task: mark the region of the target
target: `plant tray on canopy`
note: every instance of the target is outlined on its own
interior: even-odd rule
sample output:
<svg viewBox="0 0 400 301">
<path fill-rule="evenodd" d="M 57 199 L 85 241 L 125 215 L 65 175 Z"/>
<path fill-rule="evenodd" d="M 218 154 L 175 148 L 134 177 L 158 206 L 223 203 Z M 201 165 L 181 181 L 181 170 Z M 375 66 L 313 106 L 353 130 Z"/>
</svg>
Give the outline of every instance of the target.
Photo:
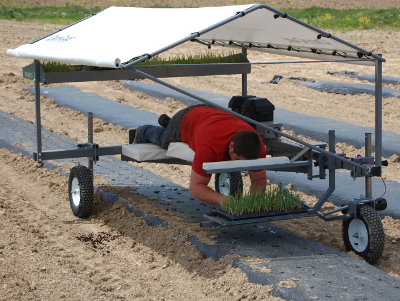
<svg viewBox="0 0 400 301">
<path fill-rule="evenodd" d="M 195 76 L 218 75 L 241 74 L 247 74 L 251 72 L 251 66 L 247 58 L 240 54 L 235 54 L 225 57 L 208 57 L 208 61 L 203 60 L 198 62 L 194 60 L 186 64 L 182 59 L 180 64 L 168 65 L 168 61 L 156 61 L 157 65 L 142 64 L 137 66 L 147 73 L 158 78 Z M 40 76 L 40 82 L 48 84 L 54 83 L 90 81 L 121 80 L 131 80 L 144 79 L 144 77 L 123 69 L 117 69 L 102 67 L 96 67 L 81 65 L 72 65 L 49 62 L 41 63 Z M 35 68 L 34 63 L 23 68 L 23 73 L 24 77 L 29 79 L 34 80 Z M 229 63 L 224 63 L 225 60 Z"/>
</svg>

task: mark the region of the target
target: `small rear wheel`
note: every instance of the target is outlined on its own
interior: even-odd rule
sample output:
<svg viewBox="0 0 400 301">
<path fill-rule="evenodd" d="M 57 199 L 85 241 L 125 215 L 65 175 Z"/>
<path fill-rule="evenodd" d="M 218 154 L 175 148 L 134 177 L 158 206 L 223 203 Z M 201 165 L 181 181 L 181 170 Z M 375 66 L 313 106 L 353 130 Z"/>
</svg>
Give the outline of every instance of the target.
<svg viewBox="0 0 400 301">
<path fill-rule="evenodd" d="M 243 183 L 242 176 L 240 172 L 230 172 L 228 173 L 219 173 L 215 174 L 215 190 L 220 193 L 227 196 L 229 195 L 233 196 L 240 195 L 243 193 Z"/>
<path fill-rule="evenodd" d="M 383 253 L 385 242 L 385 236 L 383 226 L 380 218 L 374 209 L 374 208 L 368 205 L 361 205 L 358 210 L 358 218 L 351 218 L 343 220 L 343 227 L 342 227 L 344 243 L 347 251 L 352 251 L 365 259 L 368 263 L 372 264 L 377 262 Z"/>
<path fill-rule="evenodd" d="M 73 213 L 76 217 L 83 218 L 89 217 L 92 211 L 94 194 L 92 173 L 87 167 L 79 165 L 72 168 L 70 172 L 68 189 L 70 205 Z"/>
</svg>

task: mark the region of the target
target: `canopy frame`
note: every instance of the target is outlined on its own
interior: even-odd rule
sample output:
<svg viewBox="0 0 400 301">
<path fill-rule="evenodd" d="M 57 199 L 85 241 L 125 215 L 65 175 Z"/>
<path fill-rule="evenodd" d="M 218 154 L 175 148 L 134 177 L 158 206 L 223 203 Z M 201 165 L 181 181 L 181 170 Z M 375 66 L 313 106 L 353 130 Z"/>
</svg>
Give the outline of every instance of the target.
<svg viewBox="0 0 400 301">
<path fill-rule="evenodd" d="M 139 47 L 161 38 L 153 25 L 151 32 L 152 36 L 138 35 L 139 40 L 132 45 L 132 38 L 119 35 L 117 39 L 125 41 L 127 51 L 117 51 L 124 48 L 119 45 L 104 52 L 94 57 L 91 52 L 84 52 L 85 47 L 89 48 L 93 43 L 87 41 L 92 37 L 88 33 L 88 27 L 99 22 L 121 15 L 120 20 L 126 20 L 124 12 L 121 8 L 111 7 L 35 41 L 12 50 L 6 51 L 9 55 L 33 59 L 75 63 L 84 61 L 86 65 L 115 68 L 128 68 L 177 46 L 189 41 L 197 42 L 207 46 L 218 45 L 236 48 L 246 47 L 250 50 L 256 50 L 283 55 L 303 57 L 314 59 L 325 59 L 332 56 L 336 56 L 348 60 L 359 59 L 361 63 L 368 63 L 373 64 L 375 60 L 385 61 L 382 57 L 345 41 L 335 36 L 265 4 L 256 4 L 252 5 L 243 5 L 221 8 L 207 8 L 201 11 L 200 20 L 205 20 L 208 14 L 214 16 L 208 21 L 195 23 L 187 30 L 194 31 L 186 36 L 186 29 L 178 30 L 183 27 L 176 22 L 164 30 L 161 34 L 172 37 L 163 42 L 159 43 L 153 43 L 146 54 L 146 47 Z M 192 9 L 170 9 L 172 16 L 188 21 L 187 17 L 197 16 Z M 101 28 L 107 31 L 105 38 L 112 39 L 115 31 L 124 32 L 120 27 L 131 23 L 117 22 L 116 26 Z M 152 9 L 158 13 L 149 13 L 150 8 L 145 10 L 146 17 L 161 16 L 157 9 Z M 84 30 L 79 33 L 71 29 L 75 25 Z M 109 43 L 98 43 L 104 47 L 107 44 L 117 44 L 110 39 Z M 227 17 L 235 9 L 239 10 L 233 16 Z M 95 48 L 91 47 L 89 51 L 96 51 L 102 47 Z M 67 52 L 61 51 L 69 47 L 73 50 Z M 96 34 L 95 39 L 100 39 L 104 36 Z M 224 16 L 222 21 L 218 21 L 218 15 Z M 61 53 L 52 55 L 51 51 Z M 133 12 L 142 13 L 142 11 L 133 10 Z M 93 22 L 92 17 L 98 17 Z M 126 8 L 127 10 L 140 8 Z M 241 18 L 246 18 L 242 23 Z M 278 35 L 281 28 L 282 34 Z M 74 42 L 78 38 L 79 43 Z M 169 14 L 166 9 L 165 15 Z"/>
<path fill-rule="evenodd" d="M 363 49 L 339 38 L 318 28 L 308 24 L 270 6 L 263 4 L 257 4 L 252 7 L 244 11 L 239 11 L 233 16 L 214 25 L 197 32 L 193 33 L 186 37 L 174 43 L 149 54 L 145 54 L 141 57 L 129 63 L 122 63 L 120 67 L 127 69 L 147 60 L 155 56 L 182 44 L 188 41 L 196 41 L 206 45 L 210 46 L 216 43 L 215 41 L 209 42 L 205 42 L 199 39 L 202 35 L 244 16 L 259 9 L 267 9 L 275 13 L 274 18 L 286 18 L 300 25 L 317 32 L 317 39 L 321 39 L 323 37 L 335 40 L 358 51 L 357 56 L 359 59 L 371 57 L 373 61 L 379 61 L 383 62 L 386 61 L 382 56 L 374 54 L 371 52 Z M 244 47 L 250 49 L 255 47 L 264 48 L 277 48 L 272 45 L 257 46 L 256 44 L 248 43 L 240 43 L 236 44 L 233 40 L 226 43 L 222 42 L 216 42 L 222 45 L 236 46 L 242 48 Z M 346 58 L 346 55 L 332 52 L 331 55 L 339 55 Z M 289 51 L 301 51 L 291 47 L 286 49 Z M 318 53 L 319 50 L 313 49 L 310 52 Z M 365 61 L 371 61 L 370 59 Z"/>
</svg>

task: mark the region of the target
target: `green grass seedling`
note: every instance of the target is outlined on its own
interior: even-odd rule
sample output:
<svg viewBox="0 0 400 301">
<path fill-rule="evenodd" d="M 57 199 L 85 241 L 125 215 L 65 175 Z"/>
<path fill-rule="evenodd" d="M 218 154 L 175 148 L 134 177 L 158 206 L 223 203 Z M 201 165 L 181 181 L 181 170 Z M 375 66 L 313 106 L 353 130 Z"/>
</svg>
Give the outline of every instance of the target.
<svg viewBox="0 0 400 301">
<path fill-rule="evenodd" d="M 138 66 L 164 66 L 171 65 L 204 64 L 233 63 L 237 63 L 241 62 L 241 56 L 233 53 L 217 53 L 209 51 L 205 53 L 192 55 L 185 55 L 174 57 L 167 58 L 163 58 L 156 56 L 142 63 L 138 64 Z M 63 72 L 86 71 L 92 70 L 103 69 L 87 66 L 77 65 L 73 65 L 55 62 L 47 62 L 41 62 L 44 72 Z"/>
<path fill-rule="evenodd" d="M 238 196 L 234 198 L 229 198 L 222 204 L 221 209 L 232 215 L 242 215 L 269 212 L 286 212 L 292 210 L 303 208 L 303 203 L 297 195 L 290 191 L 280 186 L 269 186 L 266 190 L 253 193 L 246 193 L 241 196 Z"/>
<path fill-rule="evenodd" d="M 137 65 L 140 66 L 147 66 L 170 65 L 207 64 L 230 63 L 241 63 L 241 55 L 233 52 L 227 53 L 211 51 L 206 51 L 208 52 L 203 53 L 182 55 L 182 56 L 165 57 L 155 56 L 148 60 Z M 135 58 L 130 61 L 138 59 L 139 58 Z"/>
</svg>

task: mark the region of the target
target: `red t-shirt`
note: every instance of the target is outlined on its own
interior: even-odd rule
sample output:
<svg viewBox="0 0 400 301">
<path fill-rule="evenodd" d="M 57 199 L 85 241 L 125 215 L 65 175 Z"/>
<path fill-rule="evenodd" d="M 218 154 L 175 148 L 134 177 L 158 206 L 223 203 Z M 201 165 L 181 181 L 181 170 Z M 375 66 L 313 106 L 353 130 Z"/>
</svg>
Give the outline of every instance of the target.
<svg viewBox="0 0 400 301">
<path fill-rule="evenodd" d="M 204 174 L 202 166 L 204 162 L 213 162 L 226 161 L 230 160 L 228 147 L 233 135 L 238 131 L 243 130 L 254 130 L 248 123 L 224 111 L 208 106 L 199 106 L 188 111 L 181 120 L 180 129 L 181 140 L 187 143 L 190 148 L 196 153 L 192 165 L 192 169 L 198 174 L 207 177 L 211 177 L 211 175 Z M 266 149 L 262 142 L 259 158 L 266 158 Z M 262 138 L 260 137 L 261 143 Z"/>
</svg>

